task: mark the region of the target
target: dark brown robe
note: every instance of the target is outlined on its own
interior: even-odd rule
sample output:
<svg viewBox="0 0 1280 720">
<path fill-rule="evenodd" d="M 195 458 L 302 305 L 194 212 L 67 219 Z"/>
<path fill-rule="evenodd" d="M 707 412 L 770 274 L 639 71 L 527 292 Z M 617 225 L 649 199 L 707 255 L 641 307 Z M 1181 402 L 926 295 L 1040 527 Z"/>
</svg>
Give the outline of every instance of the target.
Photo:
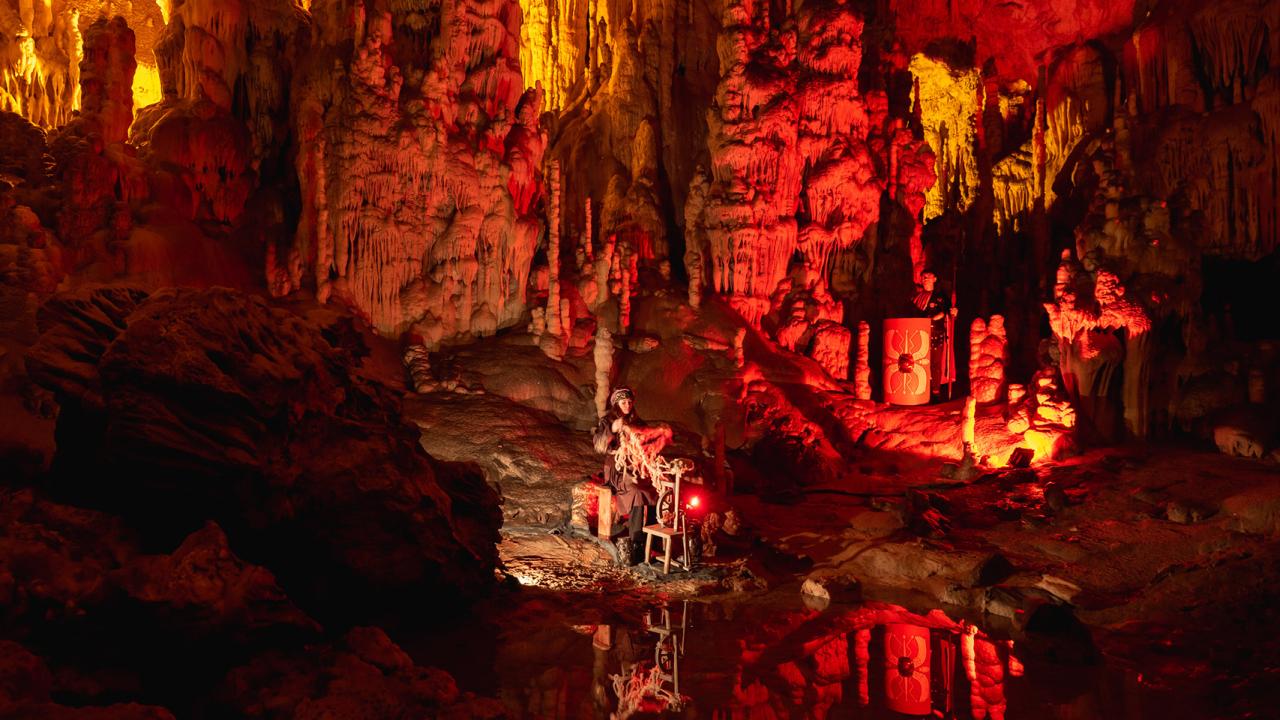
<svg viewBox="0 0 1280 720">
<path fill-rule="evenodd" d="M 632 482 L 616 469 L 615 457 L 619 447 L 619 436 L 611 430 L 613 421 L 621 417 L 625 425 L 638 428 L 647 426 L 634 411 L 625 417 L 615 406 L 598 423 L 593 434 L 593 441 L 596 451 L 607 455 L 604 472 L 605 482 L 613 489 L 613 500 L 615 513 L 622 515 L 630 515 L 633 509 L 656 504 L 657 494 L 648 478 L 636 478 L 637 482 Z"/>
</svg>

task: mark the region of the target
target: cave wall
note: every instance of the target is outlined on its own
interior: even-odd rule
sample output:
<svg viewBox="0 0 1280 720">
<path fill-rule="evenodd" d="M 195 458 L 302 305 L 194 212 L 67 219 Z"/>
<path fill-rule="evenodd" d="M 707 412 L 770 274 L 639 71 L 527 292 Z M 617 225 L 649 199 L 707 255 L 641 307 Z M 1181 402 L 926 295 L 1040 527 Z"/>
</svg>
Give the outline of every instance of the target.
<svg viewBox="0 0 1280 720">
<path fill-rule="evenodd" d="M 71 249 L 50 262 L 53 277 L 149 275 L 155 283 L 231 282 L 283 296 L 300 290 L 353 309 L 380 331 L 433 348 L 527 322 L 528 311 L 560 297 L 559 268 L 614 247 L 638 270 L 603 269 L 622 306 L 647 268 L 688 284 L 691 303 L 715 293 L 785 347 L 817 357 L 838 377 L 848 372 L 852 325 L 890 315 L 925 269 L 935 270 L 963 303 L 961 323 L 998 313 L 1007 317 L 1011 371 L 1027 375 L 1041 362 L 1041 302 L 1052 301 L 1061 251 L 1069 249 L 1092 283 L 1110 271 L 1155 326 L 1170 320 L 1183 336 L 1205 331 L 1197 310 L 1199 257 L 1258 261 L 1274 254 L 1280 225 L 1276 161 L 1280 9 L 1265 0 L 1221 2 L 1054 0 L 1024 4 L 966 1 L 542 0 L 316 0 L 115 2 L 102 0 L 0 3 L 0 107 L 45 130 L 52 171 L 10 176 L 6 196 L 32 237 Z M 601 310 L 598 294 L 543 322 Z M 552 213 L 547 173 L 554 159 L 561 188 Z"/>
</svg>

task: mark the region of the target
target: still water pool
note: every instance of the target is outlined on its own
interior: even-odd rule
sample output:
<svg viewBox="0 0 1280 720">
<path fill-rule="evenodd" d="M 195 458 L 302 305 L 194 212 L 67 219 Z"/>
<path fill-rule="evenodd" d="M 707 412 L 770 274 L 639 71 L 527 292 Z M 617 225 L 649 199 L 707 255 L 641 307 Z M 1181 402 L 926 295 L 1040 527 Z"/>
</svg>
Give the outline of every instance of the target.
<svg viewBox="0 0 1280 720">
<path fill-rule="evenodd" d="M 791 590 L 721 601 L 670 600 L 656 595 L 559 593 L 529 589 L 476 607 L 471 617 L 442 629 L 403 628 L 393 633 L 419 663 L 436 665 L 453 673 L 463 689 L 501 699 L 515 718 L 844 718 L 1059 719 L 1220 718 L 1220 700 L 1198 687 L 1157 682 L 1135 669 L 1104 660 L 1080 625 L 1052 619 L 1015 626 L 999 619 L 972 623 L 939 610 L 910 609 L 886 602 L 816 607 Z"/>
</svg>

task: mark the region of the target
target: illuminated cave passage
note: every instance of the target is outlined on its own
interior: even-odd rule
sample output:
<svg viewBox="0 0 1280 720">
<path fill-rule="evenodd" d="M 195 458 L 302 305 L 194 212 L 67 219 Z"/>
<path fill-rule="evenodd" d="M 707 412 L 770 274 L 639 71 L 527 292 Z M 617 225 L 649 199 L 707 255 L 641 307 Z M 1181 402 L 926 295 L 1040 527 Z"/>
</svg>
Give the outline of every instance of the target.
<svg viewBox="0 0 1280 720">
<path fill-rule="evenodd" d="M 1120 0 L 0 0 L 0 717 L 216 718 L 383 717 L 1227 718 L 1274 715 L 1280 659 L 1280 324 L 1272 297 L 1280 283 L 1280 0 Z"/>
</svg>

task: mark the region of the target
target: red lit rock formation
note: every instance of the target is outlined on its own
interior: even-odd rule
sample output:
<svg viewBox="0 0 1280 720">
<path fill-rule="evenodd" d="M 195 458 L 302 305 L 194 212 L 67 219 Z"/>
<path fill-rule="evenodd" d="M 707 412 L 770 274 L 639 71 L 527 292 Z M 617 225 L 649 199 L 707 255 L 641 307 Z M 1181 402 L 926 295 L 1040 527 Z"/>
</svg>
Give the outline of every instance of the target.
<svg viewBox="0 0 1280 720">
<path fill-rule="evenodd" d="M 298 165 L 303 205 L 298 237 L 283 268 L 303 268 L 307 276 L 272 281 L 276 293 L 313 284 L 320 299 L 342 299 L 386 334 L 412 333 L 430 347 L 458 335 L 488 335 L 517 321 L 524 311 L 525 288 L 541 224 L 532 214 L 533 175 L 541 166 L 541 138 L 536 126 L 537 94 L 527 97 L 518 115 L 523 85 L 518 64 L 520 7 L 510 0 L 489 0 L 478 3 L 448 4 L 422 11 L 408 7 L 387 12 L 375 3 L 316 7 L 314 32 L 318 42 L 308 64 L 295 73 L 292 103 L 299 139 Z M 346 72 L 333 73 L 335 62 Z"/>
<path fill-rule="evenodd" d="M 750 322 L 756 325 L 769 309 L 769 298 L 784 277 L 798 242 L 798 228 L 794 217 L 800 197 L 803 162 L 798 146 L 797 111 L 794 94 L 795 30 L 768 27 L 767 9 L 744 1 L 725 5 L 721 35 L 718 39 L 721 77 L 712 110 L 708 113 L 708 145 L 711 157 L 711 180 L 702 221 L 706 233 L 712 284 Z"/>
<path fill-rule="evenodd" d="M 101 513 L 48 502 L 29 490 L 6 490 L 0 491 L 0 598 L 3 606 L 0 616 L 6 624 L 40 618 L 54 622 L 78 615 L 80 608 L 93 607 L 111 596 L 110 574 L 136 555 L 135 546 L 119 519 Z"/>
</svg>

